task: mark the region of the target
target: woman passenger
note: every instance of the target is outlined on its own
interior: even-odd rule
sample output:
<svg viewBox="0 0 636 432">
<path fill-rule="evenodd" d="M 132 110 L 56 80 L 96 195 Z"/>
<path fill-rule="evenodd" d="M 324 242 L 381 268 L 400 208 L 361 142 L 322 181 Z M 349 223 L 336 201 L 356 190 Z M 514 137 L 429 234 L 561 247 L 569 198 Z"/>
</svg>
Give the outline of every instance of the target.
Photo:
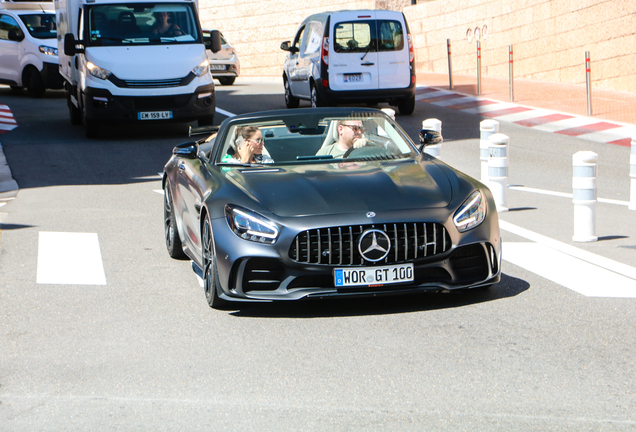
<svg viewBox="0 0 636 432">
<path fill-rule="evenodd" d="M 233 145 L 234 153 L 232 157 L 224 157 L 223 162 L 227 163 L 260 164 L 266 164 L 274 162 L 272 158 L 263 153 L 264 140 L 261 132 L 257 127 L 247 126 L 237 128 Z"/>
</svg>

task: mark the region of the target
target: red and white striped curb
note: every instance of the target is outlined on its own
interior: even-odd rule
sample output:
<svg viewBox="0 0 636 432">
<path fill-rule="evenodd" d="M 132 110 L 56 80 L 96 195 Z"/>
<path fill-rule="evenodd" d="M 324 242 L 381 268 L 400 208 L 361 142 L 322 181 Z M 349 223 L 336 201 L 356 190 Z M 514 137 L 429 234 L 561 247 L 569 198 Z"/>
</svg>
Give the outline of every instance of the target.
<svg viewBox="0 0 636 432">
<path fill-rule="evenodd" d="M 0 105 L 0 134 L 10 131 L 18 126 L 9 107 L 5 105 Z"/>
<path fill-rule="evenodd" d="M 494 119 L 500 122 L 507 122 L 529 127 L 535 129 L 579 138 L 590 141 L 625 146 L 631 146 L 632 137 L 636 137 L 636 126 L 617 122 L 600 121 L 594 118 L 563 113 L 557 111 L 524 106 L 512 103 L 502 102 L 431 87 L 418 87 L 416 91 L 416 100 L 439 106 Z"/>
</svg>

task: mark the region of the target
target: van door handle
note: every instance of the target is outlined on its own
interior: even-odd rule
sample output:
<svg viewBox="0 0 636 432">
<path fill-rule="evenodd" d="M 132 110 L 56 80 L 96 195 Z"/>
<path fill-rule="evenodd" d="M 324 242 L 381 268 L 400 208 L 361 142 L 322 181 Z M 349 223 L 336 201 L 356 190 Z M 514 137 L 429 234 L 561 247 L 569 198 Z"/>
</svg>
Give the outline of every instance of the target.
<svg viewBox="0 0 636 432">
<path fill-rule="evenodd" d="M 375 64 L 373 63 L 367 62 L 369 63 L 361 63 L 361 66 L 372 66 Z"/>
</svg>

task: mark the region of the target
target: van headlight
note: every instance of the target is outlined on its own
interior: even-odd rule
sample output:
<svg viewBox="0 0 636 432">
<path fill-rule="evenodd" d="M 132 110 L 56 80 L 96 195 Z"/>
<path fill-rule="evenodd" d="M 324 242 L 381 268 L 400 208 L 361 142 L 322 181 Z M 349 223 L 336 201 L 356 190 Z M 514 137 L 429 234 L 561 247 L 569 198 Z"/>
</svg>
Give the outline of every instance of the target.
<svg viewBox="0 0 636 432">
<path fill-rule="evenodd" d="M 95 77 L 104 80 L 108 79 L 108 77 L 113 73 L 105 69 L 99 67 L 92 63 L 93 62 L 88 61 L 86 65 L 87 68 L 90 74 Z"/>
<path fill-rule="evenodd" d="M 208 59 L 205 59 L 201 64 L 196 67 L 192 69 L 192 73 L 198 77 L 200 77 L 208 73 L 209 73 L 209 63 Z"/>
<path fill-rule="evenodd" d="M 58 54 L 58 49 L 53 47 L 45 46 L 39 46 L 39 51 L 44 54 L 46 55 L 57 56 Z"/>
<path fill-rule="evenodd" d="M 453 217 L 453 221 L 459 232 L 464 232 L 472 229 L 478 226 L 484 221 L 486 214 L 486 204 L 480 191 L 476 190 L 464 201 Z"/>
<path fill-rule="evenodd" d="M 231 230 L 239 237 L 245 240 L 268 244 L 272 244 L 276 242 L 280 231 L 276 225 L 264 217 L 243 208 L 226 205 L 226 220 Z"/>
</svg>

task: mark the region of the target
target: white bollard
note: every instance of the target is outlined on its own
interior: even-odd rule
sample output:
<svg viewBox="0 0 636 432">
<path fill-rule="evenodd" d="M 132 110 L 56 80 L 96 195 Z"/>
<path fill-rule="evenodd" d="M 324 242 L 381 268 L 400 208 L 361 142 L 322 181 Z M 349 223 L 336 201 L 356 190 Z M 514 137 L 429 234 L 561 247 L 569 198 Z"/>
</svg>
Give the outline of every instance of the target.
<svg viewBox="0 0 636 432">
<path fill-rule="evenodd" d="M 631 190 L 630 188 L 630 202 L 628 208 L 631 210 L 636 210 L 636 136 L 632 138 L 631 146 L 630 163 Z"/>
<path fill-rule="evenodd" d="M 509 210 L 507 206 L 508 172 L 508 150 L 509 136 L 500 133 L 490 134 L 489 141 L 488 178 L 488 185 L 493 195 L 498 212 L 506 212 Z"/>
<path fill-rule="evenodd" d="M 430 118 L 422 121 L 422 129 L 427 129 L 436 131 L 442 134 L 442 122 L 439 120 L 434 118 Z M 441 159 L 441 143 L 439 144 L 432 145 L 425 147 L 424 152 L 434 157 Z"/>
<path fill-rule="evenodd" d="M 495 120 L 485 120 L 480 122 L 480 149 L 481 171 L 481 182 L 487 185 L 489 176 L 488 173 L 489 147 L 489 137 L 494 134 L 499 132 L 499 123 Z"/>
<path fill-rule="evenodd" d="M 595 230 L 595 205 L 597 201 L 597 193 L 596 184 L 598 155 L 590 151 L 581 151 L 573 154 L 573 193 L 574 215 L 574 233 L 572 240 L 578 242 L 593 242 L 598 240 Z"/>
<path fill-rule="evenodd" d="M 381 111 L 385 112 L 391 119 L 395 121 L 395 110 L 394 110 L 390 108 L 382 108 Z"/>
</svg>

